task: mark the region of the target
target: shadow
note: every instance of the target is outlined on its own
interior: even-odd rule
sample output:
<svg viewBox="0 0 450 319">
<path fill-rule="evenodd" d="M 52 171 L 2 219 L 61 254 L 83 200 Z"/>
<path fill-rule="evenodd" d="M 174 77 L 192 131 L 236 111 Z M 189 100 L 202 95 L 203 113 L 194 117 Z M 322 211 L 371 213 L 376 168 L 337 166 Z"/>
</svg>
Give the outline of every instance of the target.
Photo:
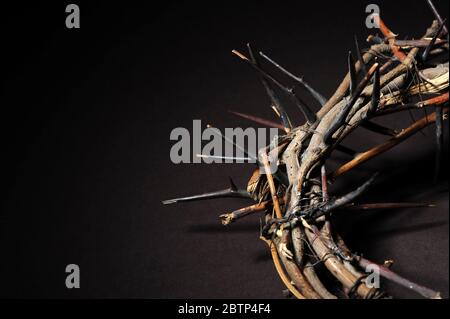
<svg viewBox="0 0 450 319">
<path fill-rule="evenodd" d="M 357 231 L 352 233 L 352 236 L 355 240 L 359 237 L 370 238 L 372 240 L 380 238 L 386 239 L 387 238 L 415 232 L 418 232 L 448 225 L 449 223 L 447 219 L 443 221 L 439 221 L 409 226 L 405 227 L 395 228 L 390 229 L 371 232 L 364 229 L 364 231 Z"/>
<path fill-rule="evenodd" d="M 256 263 L 264 263 L 272 261 L 272 258 L 270 252 L 267 250 L 266 250 L 258 253 L 258 254 L 254 256 L 253 261 Z"/>
</svg>

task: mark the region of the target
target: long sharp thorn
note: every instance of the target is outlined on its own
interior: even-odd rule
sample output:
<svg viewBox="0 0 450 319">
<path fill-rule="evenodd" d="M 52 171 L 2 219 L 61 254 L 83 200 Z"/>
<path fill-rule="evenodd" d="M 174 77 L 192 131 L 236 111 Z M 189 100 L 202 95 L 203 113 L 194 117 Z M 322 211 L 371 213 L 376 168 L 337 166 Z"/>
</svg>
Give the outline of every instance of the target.
<svg viewBox="0 0 450 319">
<path fill-rule="evenodd" d="M 422 55 L 422 61 L 426 61 L 428 57 L 429 53 L 434 45 L 435 45 L 436 41 L 444 26 L 445 20 L 440 24 L 440 26 L 439 28 L 433 37 L 429 44 L 426 48 Z"/>
<path fill-rule="evenodd" d="M 245 156 L 249 158 L 256 163 L 257 166 L 261 167 L 262 165 L 263 164 L 259 161 L 257 157 L 250 153 L 242 147 L 226 136 L 213 130 L 213 134 L 220 137 L 225 141 L 229 143 L 230 143 L 243 152 Z M 288 185 L 288 179 L 286 175 L 283 171 L 277 170 L 274 175 L 274 177 L 284 185 Z M 207 126 L 208 128 L 212 128 L 212 126 L 208 124 Z"/>
<path fill-rule="evenodd" d="M 287 70 L 279 64 L 269 57 L 262 52 L 259 52 L 260 56 L 262 57 L 278 69 L 283 73 L 302 86 L 319 102 L 322 107 L 327 101 L 327 99 L 321 94 L 314 89 L 301 77 L 296 76 Z"/>
<path fill-rule="evenodd" d="M 280 118 L 283 124 L 284 128 L 288 130 L 288 131 L 292 129 L 292 124 L 286 112 L 284 107 L 272 87 L 263 76 L 259 75 L 259 79 L 264 87 L 266 92 L 270 99 L 273 106 Z M 247 46 L 249 53 L 252 64 L 253 62 L 256 66 L 260 66 L 254 54 L 250 43 L 247 43 Z"/>
<path fill-rule="evenodd" d="M 213 159 L 215 160 L 230 161 L 243 162 L 247 161 L 251 161 L 252 159 L 248 157 L 239 157 L 225 156 L 211 155 L 201 154 L 197 154 L 195 155 L 199 158 Z"/>
<path fill-rule="evenodd" d="M 399 132 L 395 130 L 385 127 L 376 123 L 370 121 L 366 121 L 361 124 L 362 127 L 373 132 L 384 135 L 389 136 L 394 136 L 398 134 Z"/>
<path fill-rule="evenodd" d="M 229 113 L 231 113 L 235 115 L 249 120 L 262 125 L 270 127 L 278 128 L 284 130 L 285 127 L 282 125 L 278 123 L 268 120 L 262 118 L 247 114 L 233 111 L 229 110 Z"/>
<path fill-rule="evenodd" d="M 357 37 L 355 34 L 354 38 L 355 42 L 355 46 L 358 59 L 360 63 L 360 70 L 364 71 L 363 72 L 363 74 L 366 74 L 368 72 L 366 64 L 364 62 L 363 56 L 359 46 L 359 42 Z"/>
<path fill-rule="evenodd" d="M 313 212 L 313 213 L 309 218 L 313 220 L 341 207 L 350 203 L 353 201 L 368 189 L 373 183 L 378 175 L 376 172 L 372 177 L 363 184 L 356 189 L 350 192 L 345 195 L 330 201 L 329 201 L 323 206 L 319 209 Z"/>
<path fill-rule="evenodd" d="M 406 203 L 376 203 L 358 204 L 342 207 L 343 210 L 374 210 L 391 209 L 412 208 L 430 207 L 434 207 L 436 206 L 432 204 L 422 203 L 410 203 L 404 202 Z"/>
<path fill-rule="evenodd" d="M 446 26 L 445 27 L 444 22 L 436 8 L 431 0 L 427 0 L 427 2 L 436 19 L 437 19 L 440 24 L 444 25 L 443 29 L 446 34 L 448 34 L 448 30 Z"/>
<path fill-rule="evenodd" d="M 353 96 L 353 94 L 356 88 L 357 82 L 356 75 L 355 62 L 352 54 L 350 50 L 348 53 L 348 58 L 347 63 L 348 61 L 348 66 L 350 78 L 350 84 L 349 88 L 350 96 Z"/>
<path fill-rule="evenodd" d="M 349 113 L 351 109 L 368 83 L 374 73 L 379 67 L 379 63 L 374 63 L 365 76 L 358 85 L 354 93 L 351 97 L 347 104 L 332 121 L 327 131 L 324 132 L 323 139 L 325 143 L 328 143 L 335 132 L 344 124 Z"/>
<path fill-rule="evenodd" d="M 311 110 L 307 104 L 296 95 L 296 94 L 293 88 L 287 90 L 291 98 L 303 114 L 309 124 L 311 124 L 315 122 L 317 118 L 316 119 L 316 114 Z"/>
<path fill-rule="evenodd" d="M 315 122 L 316 118 L 315 112 L 310 111 L 312 110 L 298 98 L 295 92 L 292 88 L 287 88 L 272 76 L 267 73 L 258 66 L 249 60 L 249 59 L 239 52 L 233 49 L 232 53 L 233 53 L 249 64 L 263 76 L 263 77 L 272 82 L 290 96 L 294 102 L 300 109 L 309 123 Z"/>
<path fill-rule="evenodd" d="M 231 177 L 229 177 L 230 187 L 231 190 L 235 191 L 239 190 L 238 189 L 236 185 Z"/>
<path fill-rule="evenodd" d="M 183 202 L 187 202 L 204 200 L 222 198 L 251 198 L 251 196 L 246 190 L 242 190 L 230 188 L 227 189 L 211 192 L 195 195 L 177 198 L 162 201 L 163 205 L 173 204 Z"/>
<path fill-rule="evenodd" d="M 250 158 L 258 164 L 259 162 L 256 156 L 247 152 L 243 147 L 236 143 L 231 139 L 229 139 L 226 135 L 219 133 L 214 130 L 211 132 L 217 136 L 221 137 L 224 141 L 229 143 L 233 145 L 244 153 L 245 157 L 249 157 Z M 207 126 L 208 128 L 212 128 L 214 127 L 208 124 Z"/>
<path fill-rule="evenodd" d="M 427 298 L 432 299 L 442 299 L 439 292 L 433 290 L 426 287 L 420 285 L 400 276 L 384 266 L 376 264 L 375 263 L 360 256 L 359 255 L 356 259 L 361 267 L 364 269 L 368 269 L 368 267 L 376 267 L 376 268 L 381 276 L 391 281 L 409 289 Z"/>
<path fill-rule="evenodd" d="M 373 88 L 372 95 L 371 104 L 369 108 L 368 113 L 370 115 L 375 113 L 379 105 L 380 99 L 380 70 L 378 67 L 375 71 L 374 75 L 373 84 Z"/>
<path fill-rule="evenodd" d="M 434 180 L 435 184 L 439 179 L 441 162 L 442 161 L 443 137 L 443 109 L 440 107 L 435 107 L 436 117 L 436 129 L 435 133 L 436 141 L 436 154 Z"/>
<path fill-rule="evenodd" d="M 347 204 L 351 202 L 358 197 L 368 189 L 373 183 L 377 177 L 379 173 L 375 173 L 364 183 L 356 189 L 353 191 L 343 196 L 338 198 L 331 202 L 323 208 L 326 211 L 330 211 Z"/>
</svg>

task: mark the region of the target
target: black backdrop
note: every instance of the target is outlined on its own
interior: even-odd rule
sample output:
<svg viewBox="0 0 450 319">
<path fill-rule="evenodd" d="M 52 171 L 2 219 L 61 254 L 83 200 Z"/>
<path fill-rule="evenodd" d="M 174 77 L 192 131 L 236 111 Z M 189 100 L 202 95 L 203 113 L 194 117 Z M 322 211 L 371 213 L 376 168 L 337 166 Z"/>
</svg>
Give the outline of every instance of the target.
<svg viewBox="0 0 450 319">
<path fill-rule="evenodd" d="M 379 3 L 384 20 L 401 37 L 420 37 L 433 18 L 424 1 L 396 1 L 224 2 L 192 3 L 110 2 L 78 1 L 81 11 L 81 30 L 67 30 L 64 24 L 66 2 L 41 4 L 21 2 L 14 5 L 2 4 L 1 48 L 4 54 L 0 73 L 2 82 L 1 110 L 2 183 L 4 187 L 0 220 L 0 297 L 32 297 L 237 298 L 281 298 L 282 283 L 277 276 L 264 243 L 258 240 L 259 222 L 256 215 L 226 228 L 221 226 L 217 215 L 248 204 L 242 200 L 221 200 L 173 206 L 161 206 L 162 199 L 227 187 L 228 175 L 244 186 L 252 168 L 247 164 L 195 164 L 175 165 L 170 162 L 170 131 L 177 126 L 191 128 L 193 119 L 200 119 L 221 128 L 253 125 L 226 112 L 231 109 L 275 119 L 255 74 L 229 52 L 233 49 L 243 49 L 248 41 L 304 77 L 325 95 L 331 96 L 345 72 L 346 52 L 353 47 L 353 33 L 363 42 L 369 32 L 364 25 L 367 3 Z M 434 158 L 432 129 L 427 130 L 347 176 L 331 190 L 336 194 L 341 193 L 379 169 L 384 173 L 365 198 L 371 201 L 429 201 L 437 204 L 436 208 L 363 213 L 346 213 L 336 223 L 353 249 L 379 262 L 390 258 L 395 260 L 394 270 L 418 282 L 440 291 L 448 298 L 448 184 L 446 164 L 441 183 L 431 184 Z M 363 150 L 386 138 L 359 129 L 346 141 L 346 145 Z M 65 286 L 65 266 L 72 262 L 81 267 L 81 289 L 68 290 Z M 407 113 L 380 121 L 395 128 L 405 127 L 413 120 Z M 416 297 L 403 289 L 389 284 L 387 289 L 396 297 Z M 441 12 L 447 17 L 448 1 L 435 1 Z M 292 105 L 288 110 L 298 124 L 304 120 Z M 329 162 L 334 167 L 349 158 L 339 154 Z"/>
</svg>

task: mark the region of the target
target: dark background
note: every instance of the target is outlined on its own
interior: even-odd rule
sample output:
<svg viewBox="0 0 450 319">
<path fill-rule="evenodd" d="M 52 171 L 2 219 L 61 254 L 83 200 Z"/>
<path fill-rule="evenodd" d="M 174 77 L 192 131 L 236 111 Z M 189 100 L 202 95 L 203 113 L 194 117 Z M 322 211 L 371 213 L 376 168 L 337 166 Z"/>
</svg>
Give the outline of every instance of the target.
<svg viewBox="0 0 450 319">
<path fill-rule="evenodd" d="M 197 3 L 106 2 L 78 1 L 81 11 L 81 30 L 65 29 L 65 2 L 41 4 L 23 2 L 12 5 L 1 4 L 1 47 L 4 54 L 1 65 L 1 131 L 3 200 L 0 218 L 0 297 L 174 298 L 281 298 L 283 286 L 276 273 L 264 243 L 259 240 L 259 220 L 255 215 L 224 229 L 217 215 L 250 204 L 244 200 L 229 199 L 169 206 L 160 203 L 164 199 L 228 187 L 227 177 L 231 175 L 240 186 L 245 184 L 253 168 L 247 164 L 172 164 L 169 157 L 171 130 L 176 127 L 192 128 L 192 119 L 201 119 L 220 128 L 253 125 L 226 112 L 231 109 L 275 119 L 263 90 L 254 73 L 229 52 L 233 49 L 243 50 L 249 41 L 297 74 L 302 74 L 315 87 L 328 97 L 333 93 L 345 72 L 347 51 L 353 48 L 353 33 L 359 37 L 362 47 L 370 30 L 365 28 L 365 6 L 370 3 L 379 3 L 384 20 L 400 38 L 421 36 L 434 18 L 424 1 L 327 1 L 267 2 L 236 1 Z M 437 204 L 437 208 L 344 214 L 335 222 L 352 249 L 380 263 L 385 259 L 395 259 L 394 270 L 406 277 L 439 291 L 448 298 L 448 181 L 446 163 L 440 184 L 432 184 L 434 156 L 432 128 L 427 130 L 346 176 L 332 190 L 334 194 L 343 193 L 378 169 L 384 173 L 365 197 L 365 201 L 423 201 Z M 358 129 L 344 144 L 362 151 L 387 138 Z M 65 266 L 72 262 L 81 267 L 81 289 L 68 290 L 65 286 Z M 402 113 L 379 121 L 394 128 L 402 128 L 423 115 Z M 417 297 L 402 288 L 387 284 L 388 291 L 397 297 Z M 347 160 L 347 156 L 337 154 L 329 163 L 330 169 Z M 304 120 L 292 104 L 288 111 L 298 124 Z M 448 1 L 435 1 L 442 14 L 447 17 Z"/>
</svg>

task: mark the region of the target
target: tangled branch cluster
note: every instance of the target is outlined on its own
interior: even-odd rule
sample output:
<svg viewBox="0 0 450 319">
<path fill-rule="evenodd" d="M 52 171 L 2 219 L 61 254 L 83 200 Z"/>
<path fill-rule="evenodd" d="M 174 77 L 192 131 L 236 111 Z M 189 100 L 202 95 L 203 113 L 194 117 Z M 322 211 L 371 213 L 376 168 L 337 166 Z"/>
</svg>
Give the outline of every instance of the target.
<svg viewBox="0 0 450 319">
<path fill-rule="evenodd" d="M 376 178 L 376 174 L 352 192 L 338 197 L 328 196 L 328 186 L 344 174 L 392 148 L 427 126 L 434 125 L 437 151 L 436 170 L 438 175 L 443 139 L 443 123 L 448 113 L 448 45 L 448 30 L 432 3 L 428 1 L 436 18 L 420 40 L 397 40 L 395 34 L 376 16 L 382 36 L 372 35 L 366 40 L 372 45 L 362 53 L 357 46 L 357 62 L 350 51 L 348 57 L 348 72 L 332 97 L 326 99 L 301 78 L 289 72 L 262 52 L 257 55 L 248 44 L 248 56 L 236 51 L 232 51 L 256 71 L 272 103 L 272 107 L 279 117 L 281 124 L 243 114 L 238 114 L 261 124 L 274 126 L 283 130 L 285 134 L 274 142 L 278 156 L 276 160 L 279 169 L 272 174 L 269 164 L 270 152 L 268 147 L 260 151 L 257 162 L 258 166 L 251 177 L 246 190 L 239 190 L 233 183 L 229 189 L 211 193 L 165 201 L 164 204 L 201 199 L 232 196 L 253 198 L 256 204 L 220 216 L 225 226 L 250 214 L 264 212 L 264 220 L 261 230 L 261 239 L 268 244 L 276 270 L 290 293 L 299 299 L 310 298 L 316 299 L 355 298 L 388 298 L 387 294 L 368 284 L 364 270 L 374 263 L 351 252 L 341 237 L 332 226 L 330 213 L 340 210 L 403 208 L 429 205 L 417 203 L 395 203 L 355 204 L 355 199 L 369 188 Z M 399 132 L 372 122 L 373 118 L 407 110 L 428 108 L 434 111 Z M 358 153 L 340 144 L 358 126 L 390 137 L 384 143 Z M 305 88 L 322 106 L 316 114 L 302 101 L 293 88 L 287 87 L 263 69 L 260 59 L 274 67 L 297 84 Z M 414 283 L 396 274 L 389 269 L 390 264 L 377 265 L 381 276 L 406 287 L 428 298 L 440 298 L 440 293 Z M 277 94 L 279 90 L 287 94 L 302 112 L 306 120 L 304 125 L 294 127 Z M 326 161 L 334 151 L 346 152 L 354 158 L 332 172 L 326 173 Z M 317 263 L 323 263 L 330 274 L 336 278 L 337 287 L 327 287 L 316 271 Z M 260 174 L 260 168 L 264 168 L 265 174 Z"/>
</svg>

